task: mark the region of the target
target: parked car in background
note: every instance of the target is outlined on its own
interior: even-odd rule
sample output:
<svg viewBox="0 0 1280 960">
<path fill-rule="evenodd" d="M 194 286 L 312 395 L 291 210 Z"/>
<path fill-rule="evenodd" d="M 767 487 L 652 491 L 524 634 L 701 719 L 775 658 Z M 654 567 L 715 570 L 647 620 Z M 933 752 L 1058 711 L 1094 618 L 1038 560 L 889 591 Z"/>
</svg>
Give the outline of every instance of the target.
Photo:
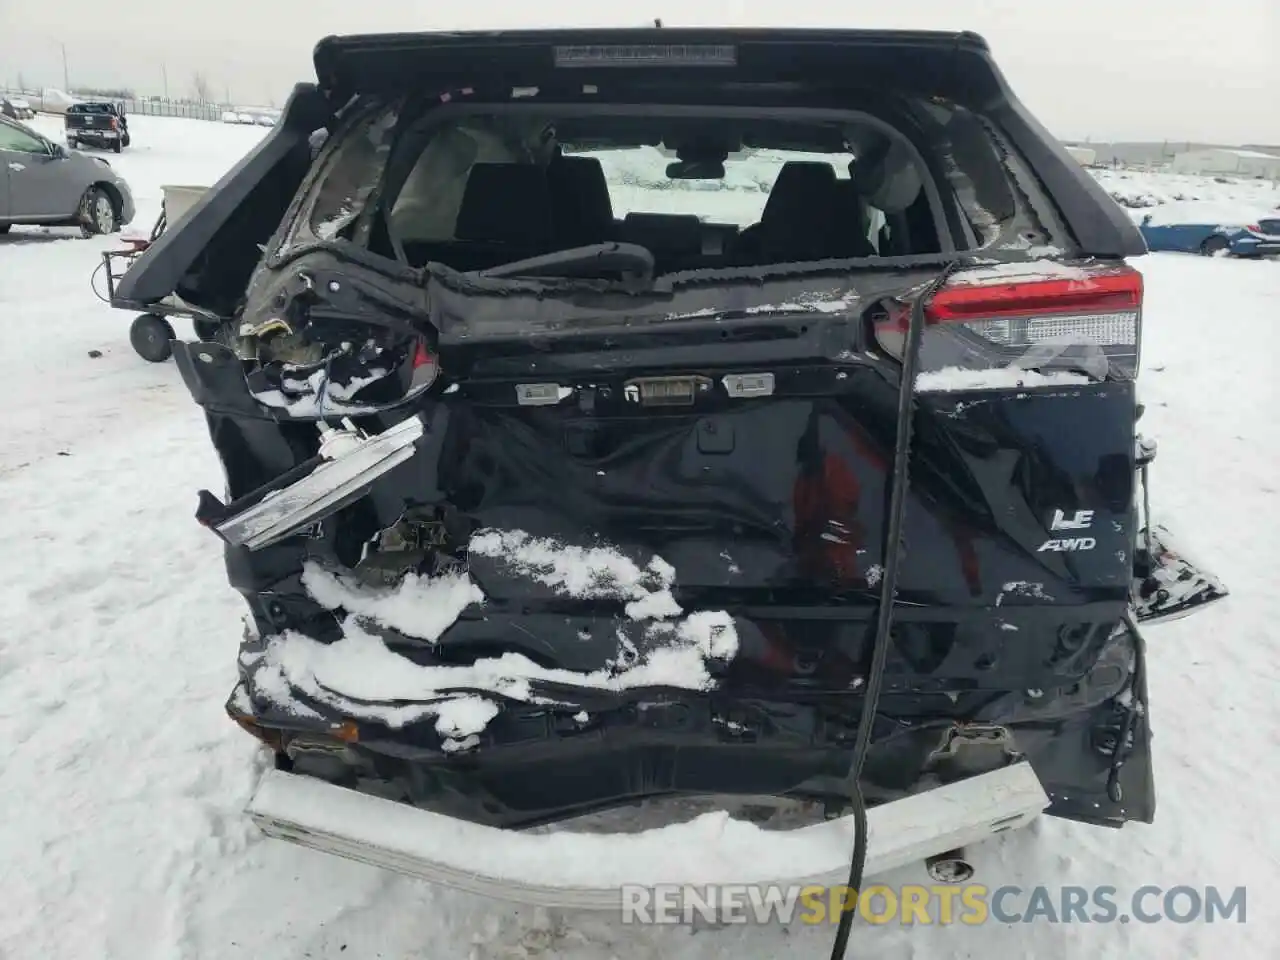
<svg viewBox="0 0 1280 960">
<path fill-rule="evenodd" d="M 1262 257 L 1280 254 L 1280 212 L 1266 213 L 1198 201 L 1166 204 L 1144 213 L 1140 221 L 1139 228 L 1151 251 L 1193 253 L 1210 256 Z"/>
<path fill-rule="evenodd" d="M 0 116 L 0 234 L 7 233 L 13 224 L 60 226 L 80 226 L 86 234 L 108 234 L 131 222 L 135 213 L 134 199 L 127 183 L 104 158 L 77 153 L 44 137 L 25 125 Z"/>
<path fill-rule="evenodd" d="M 0 114 L 16 120 L 27 120 L 35 117 L 36 111 L 26 99 L 15 97 L 6 97 L 0 100 Z"/>
<path fill-rule="evenodd" d="M 68 107 L 64 119 L 64 126 L 67 145 L 73 149 L 82 144 L 94 146 L 118 153 L 132 143 L 123 106 L 116 103 L 105 101 L 76 103 Z"/>
</svg>

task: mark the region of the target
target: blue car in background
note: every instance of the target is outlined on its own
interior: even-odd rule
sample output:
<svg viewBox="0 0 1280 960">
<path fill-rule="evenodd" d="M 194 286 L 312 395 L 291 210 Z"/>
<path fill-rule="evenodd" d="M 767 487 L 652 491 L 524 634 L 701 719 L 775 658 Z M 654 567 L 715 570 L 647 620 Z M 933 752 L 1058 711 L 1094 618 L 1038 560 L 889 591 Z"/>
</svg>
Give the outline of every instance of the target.
<svg viewBox="0 0 1280 960">
<path fill-rule="evenodd" d="M 1195 204 L 1178 205 L 1170 204 L 1168 208 L 1145 213 L 1138 226 L 1147 243 L 1149 250 L 1194 253 L 1209 256 L 1259 257 L 1280 255 L 1280 210 L 1272 215 L 1243 214 L 1233 210 L 1224 217 L 1210 206 L 1198 210 Z"/>
</svg>

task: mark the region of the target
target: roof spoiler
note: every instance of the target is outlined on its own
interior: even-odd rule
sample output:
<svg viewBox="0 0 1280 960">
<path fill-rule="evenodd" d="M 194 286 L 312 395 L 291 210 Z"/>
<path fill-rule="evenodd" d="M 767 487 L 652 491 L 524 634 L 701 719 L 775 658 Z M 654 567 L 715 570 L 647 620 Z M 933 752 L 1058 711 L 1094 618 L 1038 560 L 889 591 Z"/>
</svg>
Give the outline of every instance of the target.
<svg viewBox="0 0 1280 960">
<path fill-rule="evenodd" d="M 990 59 L 988 43 L 976 33 L 956 32 L 643 27 L 633 28 L 353 35 L 324 37 L 315 48 L 313 56 L 319 86 L 342 102 L 354 94 L 406 87 L 448 90 L 460 85 L 505 84 L 520 86 L 547 84 L 571 71 L 576 82 L 617 76 L 621 70 L 671 78 L 672 71 L 723 71 L 739 82 L 824 81 L 908 90 L 923 96 L 937 95 L 962 103 L 983 101 L 1000 90 L 1001 82 Z"/>
</svg>

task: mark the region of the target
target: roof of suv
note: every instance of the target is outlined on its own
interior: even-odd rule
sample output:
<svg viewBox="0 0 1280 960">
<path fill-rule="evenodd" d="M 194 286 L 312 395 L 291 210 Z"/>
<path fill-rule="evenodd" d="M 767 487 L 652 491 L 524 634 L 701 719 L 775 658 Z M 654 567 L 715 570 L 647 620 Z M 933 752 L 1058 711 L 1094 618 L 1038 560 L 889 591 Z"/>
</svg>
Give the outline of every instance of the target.
<svg viewBox="0 0 1280 960">
<path fill-rule="evenodd" d="M 891 30 L 726 28 L 645 28 L 562 29 L 375 34 L 324 37 L 316 46 L 313 57 L 319 85 L 337 93 L 366 92 L 403 82 L 406 77 L 443 86 L 488 79 L 527 83 L 564 77 L 567 70 L 580 79 L 602 74 L 616 78 L 621 68 L 629 78 L 694 70 L 705 76 L 709 70 L 737 82 L 829 82 L 892 88 L 921 95 L 943 95 L 958 102 L 976 102 L 1000 96 L 1005 86 L 991 59 L 988 42 L 977 33 Z"/>
</svg>

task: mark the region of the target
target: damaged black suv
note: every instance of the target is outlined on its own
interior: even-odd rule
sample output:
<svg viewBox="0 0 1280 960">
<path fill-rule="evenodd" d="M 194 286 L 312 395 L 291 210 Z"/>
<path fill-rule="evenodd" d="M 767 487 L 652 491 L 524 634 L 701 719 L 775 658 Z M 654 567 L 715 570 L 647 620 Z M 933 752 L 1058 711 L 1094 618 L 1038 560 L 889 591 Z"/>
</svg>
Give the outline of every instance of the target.
<svg viewBox="0 0 1280 960">
<path fill-rule="evenodd" d="M 871 809 L 1011 768 L 1030 772 L 1049 814 L 1103 825 L 1152 820 L 1154 803 L 1141 623 L 1199 609 L 1225 591 L 1172 552 L 1137 495 L 1153 450 L 1135 434 L 1143 278 L 1124 258 L 1146 253 L 1135 226 L 1013 96 L 979 37 L 967 34 L 659 29 L 330 37 L 315 48 L 317 83 L 298 85 L 279 125 L 139 260 L 118 294 L 142 306 L 172 293 L 226 320 L 212 341 L 175 344 L 175 357 L 227 472 L 225 497 L 202 491 L 197 518 L 225 541 L 228 576 L 251 610 L 229 714 L 274 752 L 278 774 L 492 828 L 526 828 L 654 798 L 722 795 L 815 805 L 831 819 L 863 800 Z M 277 834 L 380 863 L 368 835 L 344 843 L 316 822 Z"/>
</svg>

